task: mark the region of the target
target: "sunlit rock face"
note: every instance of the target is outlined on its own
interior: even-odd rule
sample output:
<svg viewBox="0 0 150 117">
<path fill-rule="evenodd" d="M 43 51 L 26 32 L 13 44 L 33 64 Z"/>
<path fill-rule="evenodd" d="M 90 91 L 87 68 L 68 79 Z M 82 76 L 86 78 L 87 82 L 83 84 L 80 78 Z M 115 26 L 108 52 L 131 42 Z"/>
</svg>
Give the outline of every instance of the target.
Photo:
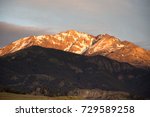
<svg viewBox="0 0 150 117">
<path fill-rule="evenodd" d="M 103 35 L 96 36 L 97 42 L 87 50 L 86 55 L 91 55 L 93 56 L 98 55 L 102 55 L 112 59 L 114 59 L 121 62 L 126 62 L 138 67 L 146 67 L 144 66 L 150 67 L 150 51 L 148 50 L 146 50 L 130 42 L 126 41 L 122 41 L 115 37 L 111 36 L 107 34 Z"/>
<path fill-rule="evenodd" d="M 49 35 L 33 36 L 22 38 L 0 49 L 0 56 L 6 55 L 23 49 L 32 46 L 39 46 L 47 48 L 51 48 L 60 50 L 73 53 L 79 54 L 83 54 L 87 56 L 89 56 L 102 55 L 120 62 L 126 62 L 138 67 L 150 67 L 150 51 L 144 49 L 130 42 L 126 41 L 122 41 L 119 39 L 113 36 L 111 36 L 107 34 L 103 34 L 96 36 L 91 35 L 86 33 L 80 32 L 73 30 L 67 30 L 69 31 L 58 33 L 59 34 Z"/>
</svg>

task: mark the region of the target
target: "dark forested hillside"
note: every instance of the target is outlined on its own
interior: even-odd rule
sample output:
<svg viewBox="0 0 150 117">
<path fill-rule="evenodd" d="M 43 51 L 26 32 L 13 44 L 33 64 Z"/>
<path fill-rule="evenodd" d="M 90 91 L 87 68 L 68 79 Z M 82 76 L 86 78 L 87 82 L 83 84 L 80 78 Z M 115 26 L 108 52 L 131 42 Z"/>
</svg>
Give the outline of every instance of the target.
<svg viewBox="0 0 150 117">
<path fill-rule="evenodd" d="M 121 63 L 99 55 L 97 56 L 87 56 L 79 55 L 58 50 L 45 48 L 36 46 L 31 46 L 33 47 L 26 48 L 11 54 L 9 54 L 0 58 L 0 90 L 3 91 L 19 93 L 24 94 L 45 95 L 50 96 L 61 96 L 80 95 L 88 97 L 92 97 L 94 99 L 100 99 L 102 92 L 108 93 L 110 96 L 110 92 L 114 92 L 114 96 L 119 94 L 115 92 L 125 92 L 124 94 L 128 93 L 129 95 L 134 96 L 141 97 L 146 99 L 150 98 L 150 71 L 134 67 L 127 63 Z M 92 89 L 97 95 L 92 94 L 91 91 Z M 90 93 L 84 93 L 88 91 Z M 79 93 L 82 91 L 83 93 Z"/>
</svg>

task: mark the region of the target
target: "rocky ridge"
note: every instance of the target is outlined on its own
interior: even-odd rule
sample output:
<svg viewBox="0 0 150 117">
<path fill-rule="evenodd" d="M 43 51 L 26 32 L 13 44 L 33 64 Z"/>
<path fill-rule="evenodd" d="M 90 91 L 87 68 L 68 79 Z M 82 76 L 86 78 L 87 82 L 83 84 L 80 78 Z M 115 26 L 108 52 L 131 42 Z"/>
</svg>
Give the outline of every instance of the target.
<svg viewBox="0 0 150 117">
<path fill-rule="evenodd" d="M 0 56 L 6 55 L 12 53 L 31 46 L 39 46 L 47 48 L 51 48 L 65 51 L 78 54 L 82 54 L 88 56 L 102 55 L 120 62 L 126 62 L 131 64 L 137 67 L 150 67 L 150 51 L 142 48 L 130 42 L 126 41 L 122 41 L 119 39 L 113 36 L 111 36 L 107 34 L 95 36 L 81 32 L 80 32 L 73 30 L 67 30 L 69 31 L 58 33 L 59 34 L 50 35 L 32 36 L 23 38 L 16 41 L 0 49 Z"/>
</svg>

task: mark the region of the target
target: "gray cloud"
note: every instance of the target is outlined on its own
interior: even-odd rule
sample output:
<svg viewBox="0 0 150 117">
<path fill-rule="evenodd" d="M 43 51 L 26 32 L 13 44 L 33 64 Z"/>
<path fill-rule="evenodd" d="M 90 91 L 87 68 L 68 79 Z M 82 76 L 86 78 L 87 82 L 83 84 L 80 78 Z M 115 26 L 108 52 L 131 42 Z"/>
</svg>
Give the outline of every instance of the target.
<svg viewBox="0 0 150 117">
<path fill-rule="evenodd" d="M 19 39 L 20 38 L 27 37 L 25 36 L 37 35 L 46 34 L 50 34 L 50 30 L 49 32 L 45 29 L 41 29 L 34 27 L 20 26 L 16 25 L 3 22 L 0 22 L 0 47 L 2 47 L 14 41 Z"/>
</svg>

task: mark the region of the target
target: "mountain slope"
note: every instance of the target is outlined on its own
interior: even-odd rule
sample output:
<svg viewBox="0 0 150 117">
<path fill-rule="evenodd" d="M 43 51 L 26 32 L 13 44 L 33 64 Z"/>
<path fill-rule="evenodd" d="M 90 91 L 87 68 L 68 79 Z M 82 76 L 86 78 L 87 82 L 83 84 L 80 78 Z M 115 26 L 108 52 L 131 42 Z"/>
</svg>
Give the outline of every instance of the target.
<svg viewBox="0 0 150 117">
<path fill-rule="evenodd" d="M 126 62 L 131 64 L 137 67 L 148 68 L 146 67 L 150 68 L 150 51 L 143 49 L 132 43 L 127 41 L 121 41 L 117 38 L 109 35 L 108 34 L 95 36 L 73 30 L 68 30 L 68 31 L 60 33 L 54 35 L 50 35 L 32 36 L 23 38 L 16 41 L 0 49 L 0 56 L 3 56 L 20 50 L 31 46 L 39 46 L 47 48 L 51 48 L 61 50 L 78 54 L 83 54 L 89 56 L 102 55 L 115 60 L 122 62 Z"/>
<path fill-rule="evenodd" d="M 136 68 L 126 63 L 121 63 L 107 58 L 102 56 L 84 56 L 71 53 L 67 53 L 62 51 L 51 49 L 34 46 L 27 48 L 5 56 L 0 57 L 0 89 L 4 91 L 15 92 L 19 93 L 32 94 L 41 94 L 50 96 L 69 95 L 76 90 L 85 89 L 85 91 L 93 89 L 98 89 L 97 91 L 101 90 L 118 91 L 129 92 L 130 94 L 142 96 L 146 98 L 150 98 L 150 86 L 149 71 L 144 70 Z"/>
<path fill-rule="evenodd" d="M 102 55 L 115 60 L 122 62 L 126 62 L 138 67 L 146 67 L 144 66 L 150 67 L 150 51 L 144 49 L 130 42 L 126 41 L 121 41 L 117 38 L 109 35 L 107 34 L 103 35 L 96 36 L 98 41 L 86 51 L 86 55 L 93 55 L 91 56 L 98 55 Z"/>
<path fill-rule="evenodd" d="M 12 43 L 5 47 L 0 50 L 0 56 L 6 55 L 7 54 L 12 53 L 19 50 L 32 46 L 39 46 L 47 48 L 52 48 L 75 53 L 81 54 L 90 46 L 91 46 L 94 40 L 93 36 L 83 33 L 75 31 L 76 30 L 68 30 L 70 31 L 59 33 L 60 34 L 50 35 L 32 36 L 20 39 Z"/>
</svg>

